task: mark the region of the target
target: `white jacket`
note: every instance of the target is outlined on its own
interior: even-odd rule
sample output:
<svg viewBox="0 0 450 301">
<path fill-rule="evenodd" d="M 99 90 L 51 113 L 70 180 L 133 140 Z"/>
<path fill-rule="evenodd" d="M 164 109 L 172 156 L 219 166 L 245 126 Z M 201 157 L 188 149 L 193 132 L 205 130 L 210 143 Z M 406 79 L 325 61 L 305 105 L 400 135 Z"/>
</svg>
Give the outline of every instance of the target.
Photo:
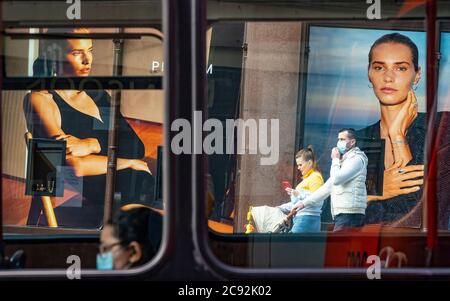
<svg viewBox="0 0 450 301">
<path fill-rule="evenodd" d="M 342 213 L 359 214 L 365 214 L 365 210 L 367 206 L 367 193 L 365 184 L 367 171 L 367 166 L 368 160 L 366 155 L 358 147 L 354 147 L 343 156 L 342 160 L 333 158 L 330 171 L 330 178 L 317 190 L 311 195 L 301 202 L 306 207 L 315 206 L 331 195 L 331 211 L 333 218 L 337 215 Z"/>
</svg>

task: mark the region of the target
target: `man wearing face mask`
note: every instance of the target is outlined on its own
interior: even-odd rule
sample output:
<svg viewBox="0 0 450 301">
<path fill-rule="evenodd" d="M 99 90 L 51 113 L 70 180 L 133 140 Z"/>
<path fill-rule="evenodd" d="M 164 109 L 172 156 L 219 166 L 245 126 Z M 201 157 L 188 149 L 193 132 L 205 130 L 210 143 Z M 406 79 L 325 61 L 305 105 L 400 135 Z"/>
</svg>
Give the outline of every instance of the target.
<svg viewBox="0 0 450 301">
<path fill-rule="evenodd" d="M 325 184 L 304 200 L 296 204 L 292 211 L 299 211 L 306 207 L 315 206 L 324 201 L 327 197 L 331 195 L 331 212 L 335 223 L 334 232 L 349 228 L 358 228 L 364 225 L 365 210 L 367 205 L 367 193 L 365 184 L 367 171 L 368 158 L 356 145 L 356 137 L 355 130 L 351 128 L 344 128 L 339 131 L 337 146 L 333 148 L 331 154 L 332 162 L 330 170 L 330 177 Z"/>
</svg>

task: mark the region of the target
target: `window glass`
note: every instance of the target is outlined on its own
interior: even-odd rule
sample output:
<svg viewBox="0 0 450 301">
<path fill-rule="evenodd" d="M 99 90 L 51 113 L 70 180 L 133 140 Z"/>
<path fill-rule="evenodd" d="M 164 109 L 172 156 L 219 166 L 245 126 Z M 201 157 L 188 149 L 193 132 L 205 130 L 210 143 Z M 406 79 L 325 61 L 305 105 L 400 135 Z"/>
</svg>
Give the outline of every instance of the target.
<svg viewBox="0 0 450 301">
<path fill-rule="evenodd" d="M 163 121 L 164 115 L 163 90 L 159 89 L 103 89 L 100 82 L 97 90 L 88 90 L 78 87 L 62 89 L 55 85 L 49 89 L 19 90 L 2 90 L 2 146 L 3 223 L 7 239 L 18 235 L 67 237 L 72 234 L 95 235 L 96 240 L 85 239 L 90 253 L 83 253 L 86 259 L 86 267 L 94 268 L 99 236 L 103 252 L 121 253 L 127 248 L 135 232 L 145 255 L 131 265 L 114 266 L 119 269 L 134 266 L 148 260 L 155 253 L 160 242 L 162 227 L 161 220 L 164 209 L 162 197 L 162 169 Z M 162 33 L 156 28 L 111 29 L 85 28 L 41 28 L 24 30 L 9 30 L 10 36 L 5 37 L 5 61 L 6 79 L 13 77 L 37 77 L 36 82 L 43 78 L 82 77 L 96 82 L 96 77 L 117 75 L 125 85 L 131 76 L 161 77 L 163 70 L 163 54 Z M 112 131 L 112 101 L 120 102 L 120 112 L 115 120 L 118 136 L 116 152 L 117 168 L 115 183 L 112 189 L 113 196 L 112 213 L 105 218 L 105 198 L 107 187 L 107 164 L 109 145 L 108 138 Z M 29 248 L 28 253 L 33 255 L 27 267 L 45 267 L 50 262 L 39 255 L 39 246 Z M 82 244 L 74 244 L 73 249 L 60 245 L 61 254 L 81 252 Z M 15 39 L 13 34 L 24 33 L 44 33 L 38 39 L 28 38 Z M 67 267 L 64 257 L 57 267 Z M 120 66 L 114 66 L 115 62 L 121 62 Z M 137 224 L 141 229 L 135 229 Z"/>
<path fill-rule="evenodd" d="M 213 24 L 208 65 L 213 67 L 208 76 L 208 118 L 220 120 L 216 125 L 224 131 L 223 141 L 212 143 L 209 161 L 207 204 L 212 248 L 219 258 L 232 265 L 254 267 L 358 267 L 367 265 L 365 260 L 371 255 L 385 256 L 384 247 L 392 247 L 397 252 L 407 250 L 407 246 L 386 238 L 383 233 L 416 232 L 422 227 L 426 126 L 426 35 L 421 22 L 400 23 L 396 26 L 371 26 L 361 22 L 221 22 Z M 205 144 L 210 143 L 209 137 L 217 136 L 216 127 L 206 132 Z M 412 265 L 421 263 L 410 258 Z"/>
<path fill-rule="evenodd" d="M 5 69 L 7 77 L 46 76 L 56 75 L 60 77 L 83 76 L 87 74 L 69 72 L 62 69 L 66 67 L 64 63 L 67 55 L 67 45 L 63 37 L 82 37 L 87 35 L 95 40 L 95 44 L 90 53 L 94 59 L 92 69 L 82 71 L 92 76 L 113 76 L 114 46 L 113 39 L 123 38 L 123 45 L 121 49 L 123 53 L 123 61 L 121 66 L 123 70 L 121 74 L 114 74 L 120 76 L 142 76 L 161 75 L 164 68 L 162 43 L 163 36 L 161 30 L 156 28 L 79 28 L 75 32 L 63 28 L 33 28 L 29 29 L 7 29 L 5 39 Z M 74 56 L 79 55 L 75 48 Z M 77 39 L 67 39 L 73 42 Z M 84 46 L 79 44 L 73 46 Z M 80 39 L 85 41 L 89 39 Z"/>
</svg>

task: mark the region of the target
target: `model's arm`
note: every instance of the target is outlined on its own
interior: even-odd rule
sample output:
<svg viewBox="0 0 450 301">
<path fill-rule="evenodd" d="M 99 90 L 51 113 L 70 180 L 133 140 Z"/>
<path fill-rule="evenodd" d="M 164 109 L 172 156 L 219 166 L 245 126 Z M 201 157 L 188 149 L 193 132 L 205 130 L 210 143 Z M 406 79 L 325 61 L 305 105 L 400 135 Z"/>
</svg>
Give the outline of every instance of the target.
<svg viewBox="0 0 450 301">
<path fill-rule="evenodd" d="M 400 135 L 396 135 L 391 137 L 390 136 L 394 155 L 394 163 L 400 162 L 401 166 L 403 167 L 407 165 L 413 158 L 408 142 L 405 136 Z"/>
<path fill-rule="evenodd" d="M 67 134 L 61 129 L 61 116 L 58 108 L 53 99 L 51 93 L 44 92 L 35 92 L 31 93 L 31 101 L 32 113 L 36 115 L 39 121 L 43 126 L 45 134 L 49 137 L 55 137 L 58 139 L 63 139 L 67 141 L 67 145 L 68 153 L 66 157 L 67 162 L 74 167 L 76 176 L 89 176 L 106 174 L 107 168 L 107 156 L 94 155 L 102 150 L 96 138 L 81 139 Z M 144 161 L 140 160 L 125 158 L 117 158 L 117 170 L 130 168 L 151 173 L 147 165 Z"/>
<path fill-rule="evenodd" d="M 341 167 L 339 163 L 339 159 L 333 159 L 330 171 L 330 177 L 334 185 L 342 185 L 355 178 L 364 167 L 364 163 L 363 163 L 362 159 L 356 156 L 345 160 L 345 164 Z"/>
<path fill-rule="evenodd" d="M 63 139 L 67 142 L 66 146 L 67 152 L 75 156 L 85 156 L 92 154 L 99 153 L 101 150 L 100 145 L 97 139 L 93 138 L 78 139 L 77 137 L 70 135 L 70 133 L 66 134 L 61 128 L 61 115 L 57 106 L 52 97 L 53 97 L 50 93 L 43 91 L 31 92 L 31 102 L 32 114 L 37 117 L 37 122 L 41 124 L 46 135 L 50 138 Z"/>
<path fill-rule="evenodd" d="M 41 125 L 47 137 L 55 137 L 61 135 L 65 135 L 64 131 L 61 128 L 61 122 L 60 117 L 59 110 L 55 102 L 54 102 L 51 94 L 45 91 L 40 91 L 36 92 L 32 92 L 30 101 L 31 103 L 32 114 L 37 117 L 36 120 L 39 124 L 35 125 L 36 127 Z"/>
<path fill-rule="evenodd" d="M 69 165 L 73 166 L 76 176 L 93 176 L 97 175 L 106 174 L 107 170 L 107 156 L 91 155 L 83 157 L 78 157 L 70 155 L 66 155 L 66 159 Z M 117 165 L 116 169 L 119 170 L 130 168 L 140 171 L 151 173 L 147 165 L 144 161 L 135 159 L 131 159 L 117 158 Z"/>
<path fill-rule="evenodd" d="M 388 132 L 390 140 L 391 141 L 394 154 L 394 163 L 400 162 L 401 166 L 404 167 L 411 161 L 413 157 L 410 150 L 406 136 L 408 130 L 416 118 L 418 114 L 418 105 L 417 100 L 412 89 L 408 93 L 407 99 L 403 106 L 396 116 L 394 120 L 388 125 Z"/>
</svg>

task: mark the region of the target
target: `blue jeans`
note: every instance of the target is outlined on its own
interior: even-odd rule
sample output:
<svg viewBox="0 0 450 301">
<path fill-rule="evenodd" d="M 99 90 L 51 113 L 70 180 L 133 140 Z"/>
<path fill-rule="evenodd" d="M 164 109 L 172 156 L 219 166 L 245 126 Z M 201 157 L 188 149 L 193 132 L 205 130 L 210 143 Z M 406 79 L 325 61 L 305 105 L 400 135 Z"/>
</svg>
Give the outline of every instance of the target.
<svg viewBox="0 0 450 301">
<path fill-rule="evenodd" d="M 290 231 L 290 233 L 301 233 L 314 232 L 318 232 L 320 231 L 321 221 L 320 216 L 305 215 L 301 215 L 299 216 L 295 216 L 293 219 L 293 225 Z"/>
<path fill-rule="evenodd" d="M 363 214 L 339 214 L 335 216 L 335 223 L 334 227 L 333 232 L 335 232 L 350 228 L 358 228 L 363 226 L 364 225 L 364 221 L 365 215 Z"/>
</svg>

